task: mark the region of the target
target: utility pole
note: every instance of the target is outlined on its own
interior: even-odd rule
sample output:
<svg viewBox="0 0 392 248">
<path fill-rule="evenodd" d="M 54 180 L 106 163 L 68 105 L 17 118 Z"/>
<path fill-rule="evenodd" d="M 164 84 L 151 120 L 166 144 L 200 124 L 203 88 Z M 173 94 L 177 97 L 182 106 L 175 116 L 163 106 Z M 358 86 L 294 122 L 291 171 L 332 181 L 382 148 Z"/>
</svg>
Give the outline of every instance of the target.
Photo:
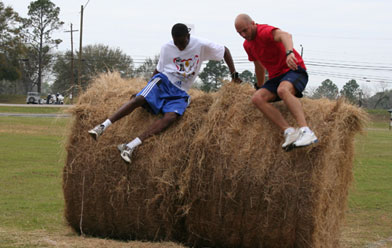
<svg viewBox="0 0 392 248">
<path fill-rule="evenodd" d="M 82 42 L 83 24 L 83 5 L 81 5 L 81 12 L 80 29 L 80 37 L 79 56 L 78 73 L 78 84 L 79 92 L 77 93 L 80 93 L 82 88 L 81 87 L 81 79 L 82 61 Z"/>
<path fill-rule="evenodd" d="M 71 97 L 71 104 L 73 103 L 73 99 L 75 95 L 74 94 L 74 66 L 73 49 L 73 32 L 77 32 L 79 30 L 73 30 L 73 26 L 71 22 L 70 27 L 70 31 L 64 31 L 66 32 L 70 32 L 71 34 Z"/>
</svg>

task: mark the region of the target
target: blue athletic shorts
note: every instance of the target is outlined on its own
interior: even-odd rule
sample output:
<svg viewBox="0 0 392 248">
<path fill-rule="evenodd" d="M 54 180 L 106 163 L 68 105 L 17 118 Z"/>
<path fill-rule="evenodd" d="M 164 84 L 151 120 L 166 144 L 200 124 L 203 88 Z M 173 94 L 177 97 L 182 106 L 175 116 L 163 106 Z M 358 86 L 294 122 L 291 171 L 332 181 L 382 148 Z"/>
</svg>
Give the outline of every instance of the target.
<svg viewBox="0 0 392 248">
<path fill-rule="evenodd" d="M 276 95 L 276 99 L 273 101 L 277 101 L 281 100 L 277 94 L 277 89 L 281 82 L 283 81 L 287 81 L 291 82 L 296 90 L 296 97 L 301 98 L 303 97 L 302 91 L 303 92 L 307 84 L 308 80 L 308 75 L 306 71 L 302 67 L 298 66 L 298 69 L 294 71 L 292 70 L 289 71 L 277 77 L 269 79 L 269 80 L 265 82 L 263 86 L 260 88 L 264 88 L 273 93 Z"/>
<path fill-rule="evenodd" d="M 159 74 L 154 75 L 148 83 L 137 95 L 137 96 L 141 95 L 145 98 L 150 108 L 154 114 L 163 113 L 174 112 L 178 114 L 178 115 L 182 115 L 189 104 L 190 96 L 184 91 L 178 88 L 171 83 L 167 77 L 167 76 L 161 73 L 157 73 Z"/>
</svg>

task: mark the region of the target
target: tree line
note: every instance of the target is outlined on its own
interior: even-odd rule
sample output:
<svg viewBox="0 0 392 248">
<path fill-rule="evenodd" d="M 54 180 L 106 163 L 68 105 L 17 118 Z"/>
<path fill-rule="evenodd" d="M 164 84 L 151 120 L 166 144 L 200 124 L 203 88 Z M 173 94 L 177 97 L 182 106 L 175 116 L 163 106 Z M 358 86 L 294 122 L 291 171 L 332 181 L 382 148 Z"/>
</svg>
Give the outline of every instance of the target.
<svg viewBox="0 0 392 248">
<path fill-rule="evenodd" d="M 56 51 L 62 40 L 53 37 L 54 31 L 59 30 L 65 23 L 59 19 L 60 8 L 49 0 L 40 0 L 32 1 L 28 7 L 27 17 L 22 17 L 9 6 L 7 6 L 0 0 L 0 94 L 24 94 L 30 91 L 37 91 L 44 94 L 51 92 L 59 92 L 68 96 L 78 83 L 78 74 L 82 75 L 79 85 L 82 89 L 86 88 L 93 77 L 100 73 L 112 71 L 118 71 L 122 77 L 130 78 L 135 77 L 141 77 L 148 80 L 151 76 L 159 60 L 159 54 L 152 58 L 147 58 L 140 66 L 136 67 L 131 56 L 125 54 L 118 48 L 114 49 L 102 44 L 87 45 L 82 48 L 83 54 L 82 64 L 80 74 L 77 66 L 71 66 L 74 58 L 78 58 L 79 51 L 73 52 L 69 51 L 63 52 Z M 371 97 L 365 94 L 354 79 L 347 82 L 339 92 L 337 85 L 327 78 L 314 92 L 307 92 L 307 96 L 314 98 L 323 98 L 336 99 L 342 96 L 354 104 L 370 107 L 387 108 L 392 105 L 392 91 L 385 90 Z M 199 75 L 199 82 L 196 87 L 208 92 L 218 90 L 222 85 L 223 80 L 230 80 L 229 70 L 223 61 L 209 61 Z M 255 83 L 257 78 L 253 72 L 246 70 L 239 75 L 244 82 Z"/>
</svg>

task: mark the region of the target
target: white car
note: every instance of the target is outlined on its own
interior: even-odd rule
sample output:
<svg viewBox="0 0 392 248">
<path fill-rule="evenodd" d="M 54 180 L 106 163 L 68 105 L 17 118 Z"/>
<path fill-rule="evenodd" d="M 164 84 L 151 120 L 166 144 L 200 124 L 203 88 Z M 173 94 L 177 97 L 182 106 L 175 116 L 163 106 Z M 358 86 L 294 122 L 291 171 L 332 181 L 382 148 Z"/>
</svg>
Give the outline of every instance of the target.
<svg viewBox="0 0 392 248">
<path fill-rule="evenodd" d="M 27 93 L 26 102 L 28 104 L 41 104 L 42 102 L 40 95 L 38 92 L 29 92 Z"/>
</svg>

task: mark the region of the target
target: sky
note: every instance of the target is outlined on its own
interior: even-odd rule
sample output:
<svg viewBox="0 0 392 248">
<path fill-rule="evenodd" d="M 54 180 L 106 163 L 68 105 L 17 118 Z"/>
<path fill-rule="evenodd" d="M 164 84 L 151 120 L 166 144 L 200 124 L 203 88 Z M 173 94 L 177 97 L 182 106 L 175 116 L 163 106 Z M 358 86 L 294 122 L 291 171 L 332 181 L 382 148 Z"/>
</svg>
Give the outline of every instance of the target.
<svg viewBox="0 0 392 248">
<path fill-rule="evenodd" d="M 192 34 L 224 45 L 231 51 L 237 71 L 249 70 L 254 72 L 254 64 L 248 60 L 242 45 L 244 40 L 239 36 L 234 27 L 234 18 L 241 13 L 248 13 L 256 23 L 272 25 L 293 34 L 294 48 L 302 54 L 309 73 L 308 91 L 314 90 L 326 79 L 332 80 L 340 90 L 350 79 L 355 79 L 364 91 L 373 94 L 378 91 L 392 88 L 392 16 L 390 12 L 392 8 L 392 0 L 275 0 L 271 1 L 237 0 L 200 0 L 191 2 L 175 0 L 168 1 L 160 0 L 127 1 L 123 0 L 51 0 L 60 10 L 60 20 L 65 23 L 62 29 L 53 33 L 53 37 L 64 40 L 57 49 L 63 52 L 71 49 L 70 26 L 72 22 L 73 30 L 80 30 L 80 21 L 81 5 L 84 9 L 82 44 L 87 45 L 101 44 L 120 49 L 126 54 L 132 57 L 137 67 L 148 57 L 152 58 L 159 53 L 161 45 L 170 40 L 171 27 L 176 23 L 184 23 L 193 27 Z M 23 17 L 27 17 L 28 7 L 30 0 L 1 0 L 6 6 L 10 6 Z M 80 32 L 73 32 L 74 49 L 79 49 Z"/>
</svg>

